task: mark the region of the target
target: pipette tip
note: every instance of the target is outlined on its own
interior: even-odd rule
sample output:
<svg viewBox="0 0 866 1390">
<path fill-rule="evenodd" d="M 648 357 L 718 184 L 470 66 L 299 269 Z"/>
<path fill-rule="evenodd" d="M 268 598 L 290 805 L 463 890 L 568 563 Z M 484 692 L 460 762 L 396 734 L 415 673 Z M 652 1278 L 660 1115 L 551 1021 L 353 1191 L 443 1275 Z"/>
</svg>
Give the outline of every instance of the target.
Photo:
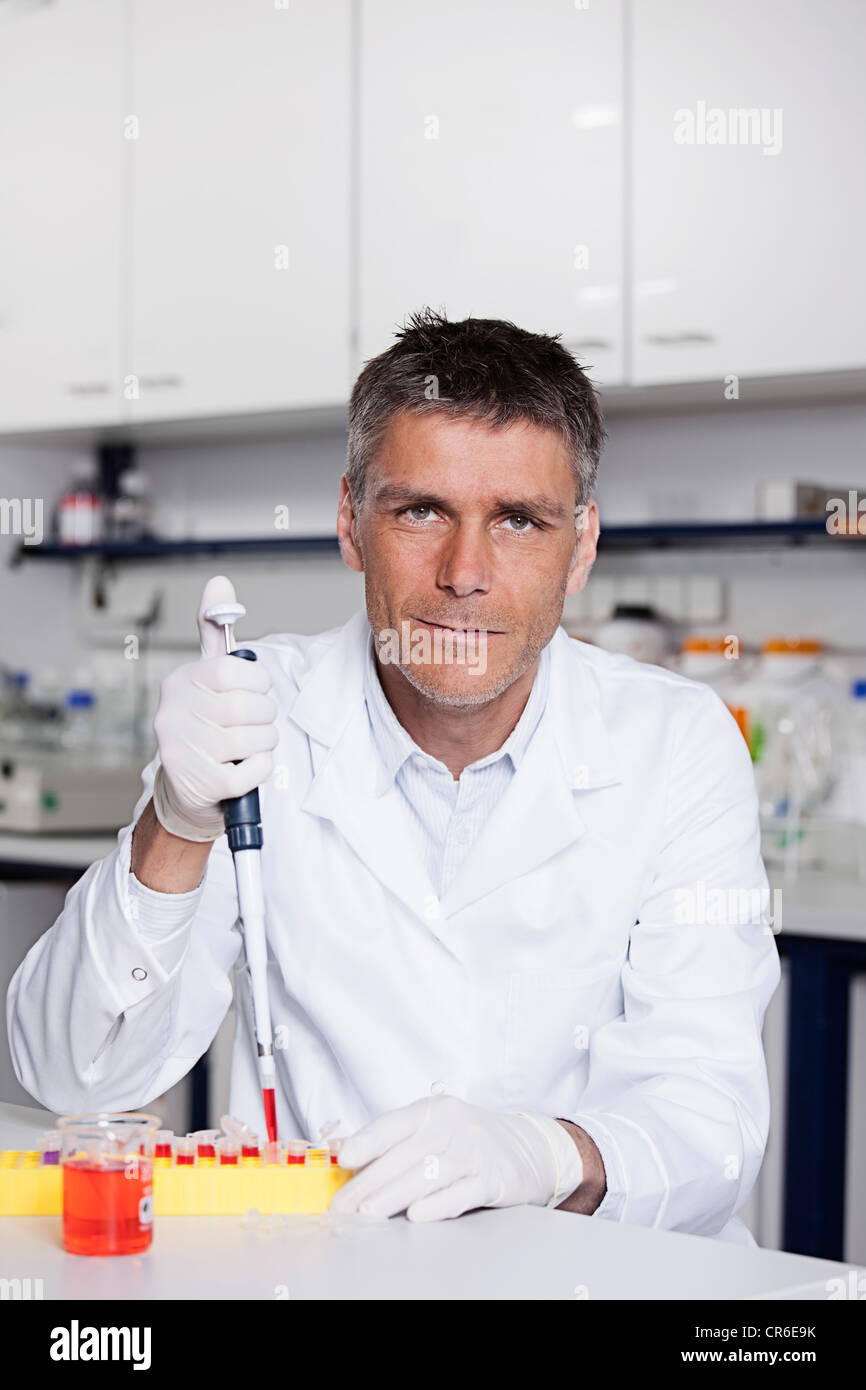
<svg viewBox="0 0 866 1390">
<path fill-rule="evenodd" d="M 265 1087 L 262 1091 L 267 1132 L 269 1142 L 273 1143 L 277 1142 L 277 1133 L 275 1093 L 274 1088 Z"/>
</svg>

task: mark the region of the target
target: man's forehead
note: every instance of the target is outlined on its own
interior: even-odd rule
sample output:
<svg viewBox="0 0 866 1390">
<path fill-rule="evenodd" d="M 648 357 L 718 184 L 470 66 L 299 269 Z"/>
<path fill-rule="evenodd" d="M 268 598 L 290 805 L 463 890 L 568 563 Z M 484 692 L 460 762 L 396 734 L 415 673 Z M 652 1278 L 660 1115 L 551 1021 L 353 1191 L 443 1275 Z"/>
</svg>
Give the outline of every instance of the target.
<svg viewBox="0 0 866 1390">
<path fill-rule="evenodd" d="M 415 417 L 405 412 L 391 422 L 369 467 L 368 490 L 374 496 L 396 487 L 445 488 L 469 495 L 517 488 L 518 493 L 570 490 L 574 487 L 573 471 L 566 445 L 557 431 L 521 420 L 506 426 L 494 426 L 471 417 L 451 417 L 437 411 Z"/>
<path fill-rule="evenodd" d="M 410 440 L 416 448 L 420 445 L 444 451 L 457 450 L 470 446 L 485 452 L 504 454 L 532 451 L 553 452 L 566 449 L 558 430 L 521 417 L 507 424 L 498 424 L 493 420 L 473 415 L 451 414 L 442 410 L 434 409 L 425 411 L 401 411 L 389 422 L 382 439 L 383 450 L 396 449 Z"/>
</svg>

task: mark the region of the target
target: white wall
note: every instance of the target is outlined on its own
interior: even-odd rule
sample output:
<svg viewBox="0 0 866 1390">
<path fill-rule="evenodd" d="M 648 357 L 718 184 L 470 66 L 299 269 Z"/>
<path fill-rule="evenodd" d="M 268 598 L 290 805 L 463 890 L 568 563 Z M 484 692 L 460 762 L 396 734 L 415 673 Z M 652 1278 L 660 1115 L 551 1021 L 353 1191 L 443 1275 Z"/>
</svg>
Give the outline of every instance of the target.
<svg viewBox="0 0 866 1390">
<path fill-rule="evenodd" d="M 690 518 L 737 519 L 754 514 L 757 482 L 782 477 L 866 488 L 866 406 L 844 404 L 757 410 L 732 401 L 712 412 L 613 417 L 600 471 L 598 494 L 603 524 Z M 336 432 L 288 439 L 145 447 L 139 461 L 154 483 L 157 529 L 170 536 L 275 535 L 275 507 L 289 507 L 291 533 L 332 533 L 345 451 L 344 435 Z M 781 548 L 772 552 L 713 550 L 602 555 L 593 575 L 714 574 L 724 581 L 724 628 L 753 643 L 774 630 L 815 634 L 844 649 L 866 649 L 866 565 L 860 546 L 843 542 L 836 546 Z M 315 631 L 343 620 L 362 600 L 362 584 L 335 555 L 245 559 L 234 555 L 119 568 L 108 576 L 107 595 L 129 612 L 136 608 L 129 591 L 163 593 L 163 612 L 154 640 L 172 652 L 182 644 L 195 649 L 194 613 L 200 587 L 210 573 L 229 572 L 250 612 L 247 636 L 278 630 Z M 87 633 L 107 628 L 82 600 L 83 572 L 77 565 L 32 561 L 12 570 L 6 566 L 19 538 L 0 535 L 4 603 L 0 607 L 0 650 L 11 665 L 27 668 L 48 664 L 70 667 L 88 654 Z M 0 496 L 42 496 L 46 524 L 72 461 L 83 449 L 60 445 L 0 444 Z M 98 643 L 103 656 L 119 638 L 119 630 Z"/>
<path fill-rule="evenodd" d="M 711 413 L 616 416 L 609 421 L 609 441 L 600 467 L 598 495 L 603 524 L 689 518 L 737 519 L 754 514 L 757 482 L 782 477 L 866 488 L 866 406 L 844 404 L 757 410 L 732 401 Z M 153 480 L 157 529 L 170 536 L 275 535 L 275 507 L 288 507 L 293 534 L 332 532 L 345 451 L 344 435 L 338 432 L 289 439 L 145 447 L 139 461 Z M 844 648 L 866 648 L 866 568 L 860 548 L 843 542 L 837 547 L 784 548 L 774 552 L 734 551 L 643 552 L 602 556 L 593 576 L 684 573 L 719 575 L 725 583 L 725 626 L 753 643 L 772 630 L 813 632 Z M 109 597 L 135 584 L 164 593 L 163 616 L 154 637 L 172 649 L 186 640 L 193 649 L 195 600 L 207 575 L 227 570 L 250 610 L 248 636 L 271 630 L 314 630 L 339 622 L 362 600 L 362 585 L 334 556 L 243 559 L 234 555 L 118 569 L 108 582 Z M 47 664 L 71 665 L 86 656 L 87 608 L 78 615 L 83 572 L 75 565 L 33 561 L 3 572 L 4 603 L 0 606 L 0 648 L 9 664 L 26 668 Z M 71 463 L 83 449 L 60 445 L 0 445 L 0 496 L 42 496 L 46 525 Z M 0 564 L 6 565 L 19 538 L 0 535 Z"/>
<path fill-rule="evenodd" d="M 21 542 L 20 535 L 0 534 L 0 663 L 17 668 L 30 669 L 39 665 L 68 666 L 79 658 L 80 646 L 75 627 L 74 591 L 69 582 L 69 568 L 32 560 L 12 569 L 9 565 Z M 72 464 L 83 454 L 81 449 L 55 444 L 13 444 L 0 442 L 0 497 L 7 499 L 41 499 L 46 538 L 49 533 L 51 509 L 64 488 Z"/>
<path fill-rule="evenodd" d="M 609 442 L 600 467 L 598 494 L 602 524 L 694 519 L 733 521 L 756 515 L 757 483 L 782 478 L 866 490 L 866 406 L 846 404 L 756 410 L 733 401 L 710 413 L 624 416 L 609 421 Z M 761 551 L 737 549 L 638 552 L 601 557 L 594 575 L 701 574 L 720 576 L 724 585 L 724 632 L 734 632 L 753 645 L 772 632 L 817 636 L 842 649 L 866 650 L 866 547 L 842 538 L 839 543 Z"/>
</svg>

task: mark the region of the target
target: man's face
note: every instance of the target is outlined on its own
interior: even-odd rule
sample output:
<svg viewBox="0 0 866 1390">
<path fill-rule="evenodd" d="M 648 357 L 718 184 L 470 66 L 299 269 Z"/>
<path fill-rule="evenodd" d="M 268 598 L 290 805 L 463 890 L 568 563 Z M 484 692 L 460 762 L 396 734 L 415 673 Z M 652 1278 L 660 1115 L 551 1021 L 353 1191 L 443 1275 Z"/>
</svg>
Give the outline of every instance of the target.
<svg viewBox="0 0 866 1390">
<path fill-rule="evenodd" d="M 434 413 L 418 415 L 403 413 L 392 421 L 368 473 L 363 504 L 355 516 L 344 478 L 338 522 L 344 557 L 352 567 L 364 571 L 368 619 L 384 656 L 381 633 L 409 634 L 410 661 L 405 642 L 398 663 L 412 685 L 437 704 L 452 706 L 481 705 L 502 693 L 533 664 L 560 622 L 565 594 L 582 589 L 593 560 L 598 529 L 595 502 L 589 504 L 579 534 L 575 530 L 575 481 L 564 446 L 556 432 L 521 422 L 501 430 L 482 422 Z M 442 654 L 450 642 L 459 653 L 464 633 L 469 654 L 474 642 L 487 660 L 445 660 Z"/>
</svg>

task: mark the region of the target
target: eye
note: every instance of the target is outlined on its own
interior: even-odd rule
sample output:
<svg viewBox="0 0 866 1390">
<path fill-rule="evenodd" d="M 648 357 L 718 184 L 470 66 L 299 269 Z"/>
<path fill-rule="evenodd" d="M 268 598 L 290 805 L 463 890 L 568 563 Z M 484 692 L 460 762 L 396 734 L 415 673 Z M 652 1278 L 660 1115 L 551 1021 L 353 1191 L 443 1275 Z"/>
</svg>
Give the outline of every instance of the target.
<svg viewBox="0 0 866 1390">
<path fill-rule="evenodd" d="M 538 529 L 537 525 L 533 519 L 523 514 L 514 513 L 503 519 L 517 524 L 506 529 L 512 530 L 514 534 L 530 534 L 532 530 Z"/>
<path fill-rule="evenodd" d="M 397 516 L 416 522 L 420 523 L 429 519 L 435 515 L 434 509 L 430 506 L 426 504 L 414 504 L 414 505 L 401 509 Z M 418 515 L 418 513 L 425 513 L 429 515 Z"/>
</svg>

